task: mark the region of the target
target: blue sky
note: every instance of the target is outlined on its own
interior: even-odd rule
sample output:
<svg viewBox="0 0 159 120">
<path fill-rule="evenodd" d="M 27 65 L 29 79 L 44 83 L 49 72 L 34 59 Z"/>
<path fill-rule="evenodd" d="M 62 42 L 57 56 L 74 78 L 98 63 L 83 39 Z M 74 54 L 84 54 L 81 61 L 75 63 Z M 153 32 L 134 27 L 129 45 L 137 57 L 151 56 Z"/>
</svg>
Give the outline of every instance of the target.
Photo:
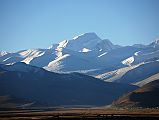
<svg viewBox="0 0 159 120">
<path fill-rule="evenodd" d="M 153 41 L 159 37 L 159 0 L 0 0 L 0 50 L 15 51 L 23 49 L 36 48 L 45 48 L 49 47 L 53 43 L 57 43 L 65 39 L 70 39 L 77 35 L 87 32 L 94 32 L 103 39 L 106 38 L 110 39 L 113 43 L 123 45 L 131 45 L 137 43 L 147 44 Z"/>
</svg>

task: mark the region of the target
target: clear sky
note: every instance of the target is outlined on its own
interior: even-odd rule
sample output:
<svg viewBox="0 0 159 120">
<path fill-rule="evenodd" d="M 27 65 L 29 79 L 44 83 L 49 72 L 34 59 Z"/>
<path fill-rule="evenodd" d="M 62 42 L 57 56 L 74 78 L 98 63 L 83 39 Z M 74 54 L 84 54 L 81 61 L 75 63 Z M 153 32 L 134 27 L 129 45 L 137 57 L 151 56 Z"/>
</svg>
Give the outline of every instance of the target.
<svg viewBox="0 0 159 120">
<path fill-rule="evenodd" d="M 23 49 L 34 48 L 45 48 L 49 47 L 53 43 L 57 43 L 65 39 L 70 39 L 77 35 L 87 32 L 94 32 L 102 39 L 106 38 L 110 39 L 113 43 L 123 45 L 131 45 L 137 43 L 147 44 L 159 38 L 159 0 L 0 0 L 0 50 L 5 50 L 10 52 L 19 50 Z"/>
</svg>

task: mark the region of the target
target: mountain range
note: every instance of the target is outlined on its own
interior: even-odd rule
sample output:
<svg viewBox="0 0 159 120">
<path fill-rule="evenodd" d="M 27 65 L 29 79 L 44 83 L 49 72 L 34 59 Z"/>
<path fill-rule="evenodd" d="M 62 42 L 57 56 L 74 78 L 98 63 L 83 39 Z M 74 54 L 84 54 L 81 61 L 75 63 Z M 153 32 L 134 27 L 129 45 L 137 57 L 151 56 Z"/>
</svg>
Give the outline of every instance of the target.
<svg viewBox="0 0 159 120">
<path fill-rule="evenodd" d="M 1 51 L 0 58 L 0 64 L 11 64 L 17 62 L 24 62 L 27 64 L 33 65 L 38 67 L 42 67 L 46 69 L 47 70 L 57 72 L 73 72 L 71 71 L 85 72 L 99 70 L 108 70 L 108 71 L 123 67 L 141 63 L 142 62 L 150 61 L 152 59 L 158 59 L 159 55 L 159 42 L 157 41 L 153 42 L 148 45 L 143 47 L 143 45 L 123 46 L 115 45 L 112 43 L 107 39 L 102 40 L 102 39 L 98 37 L 95 33 L 86 33 L 81 35 L 77 36 L 70 40 L 65 40 L 59 43 L 60 44 L 55 44 L 51 45 L 48 49 L 36 49 L 22 50 L 14 53 L 2 52 Z"/>
<path fill-rule="evenodd" d="M 0 52 L 0 74 L 1 96 L 5 96 L 7 95 L 26 100 L 30 101 L 37 101 L 45 104 L 57 106 L 60 105 L 90 105 L 99 106 L 111 104 L 115 100 L 119 97 L 128 92 L 134 90 L 147 84 L 158 79 L 159 69 L 159 40 L 155 40 L 155 41 L 146 45 L 139 44 L 135 44 L 131 46 L 125 46 L 117 45 L 113 44 L 110 40 L 106 39 L 102 39 L 94 33 L 86 33 L 75 37 L 70 40 L 64 40 L 57 44 L 53 44 L 49 47 L 45 49 L 33 49 L 23 50 L 12 53 L 5 51 Z"/>
<path fill-rule="evenodd" d="M 22 63 L 16 63 L 12 65 L 0 65 L 0 96 L 11 96 L 34 102 L 52 106 L 80 105 L 91 106 L 101 106 L 111 104 L 113 100 L 126 93 L 136 89 L 138 87 L 131 85 L 117 83 L 113 83 L 101 81 L 101 80 L 90 76 L 78 73 L 60 74 L 47 71 L 45 69 L 36 67 Z"/>
</svg>

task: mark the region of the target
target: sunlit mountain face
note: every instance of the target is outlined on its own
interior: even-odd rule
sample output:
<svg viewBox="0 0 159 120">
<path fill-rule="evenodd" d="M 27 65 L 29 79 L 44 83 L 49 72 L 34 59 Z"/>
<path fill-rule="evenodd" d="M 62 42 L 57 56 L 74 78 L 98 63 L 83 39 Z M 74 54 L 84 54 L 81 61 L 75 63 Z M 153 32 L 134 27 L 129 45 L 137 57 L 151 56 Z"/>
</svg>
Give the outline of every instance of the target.
<svg viewBox="0 0 159 120">
<path fill-rule="evenodd" d="M 22 50 L 14 53 L 10 53 L 3 51 L 0 55 L 0 63 L 3 64 L 12 64 L 18 62 L 24 62 L 27 64 L 33 65 L 39 67 L 44 68 L 47 70 L 57 72 L 72 72 L 74 71 L 88 73 L 88 75 L 90 71 L 106 71 L 106 72 L 124 67 L 138 65 L 144 63 L 144 64 L 150 61 L 158 60 L 159 55 L 159 45 L 157 40 L 152 43 L 148 45 L 141 45 L 137 44 L 130 46 L 126 46 L 114 45 L 110 40 L 106 39 L 103 40 L 100 38 L 94 33 L 87 33 L 77 36 L 70 40 L 65 40 L 57 44 L 52 44 L 49 48 L 43 49 L 36 49 Z M 94 75 L 95 74 L 91 73 L 90 74 Z"/>
</svg>

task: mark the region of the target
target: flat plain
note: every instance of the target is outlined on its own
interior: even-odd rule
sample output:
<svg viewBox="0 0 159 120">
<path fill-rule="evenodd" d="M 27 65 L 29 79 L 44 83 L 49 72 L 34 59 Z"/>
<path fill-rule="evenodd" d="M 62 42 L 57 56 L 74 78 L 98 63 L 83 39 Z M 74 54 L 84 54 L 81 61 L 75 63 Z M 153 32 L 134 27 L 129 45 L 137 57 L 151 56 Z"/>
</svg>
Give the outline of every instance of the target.
<svg viewBox="0 0 159 120">
<path fill-rule="evenodd" d="M 94 119 L 119 120 L 119 119 L 124 120 L 130 119 L 137 120 L 135 119 L 143 120 L 141 119 L 147 120 L 151 119 L 155 120 L 159 119 L 159 109 L 125 109 L 99 108 L 47 108 L 43 109 L 11 109 L 1 110 L 0 113 L 0 120 L 18 120 L 37 119 L 41 119 L 45 120 L 50 119 L 90 119 L 88 118 Z"/>
</svg>

